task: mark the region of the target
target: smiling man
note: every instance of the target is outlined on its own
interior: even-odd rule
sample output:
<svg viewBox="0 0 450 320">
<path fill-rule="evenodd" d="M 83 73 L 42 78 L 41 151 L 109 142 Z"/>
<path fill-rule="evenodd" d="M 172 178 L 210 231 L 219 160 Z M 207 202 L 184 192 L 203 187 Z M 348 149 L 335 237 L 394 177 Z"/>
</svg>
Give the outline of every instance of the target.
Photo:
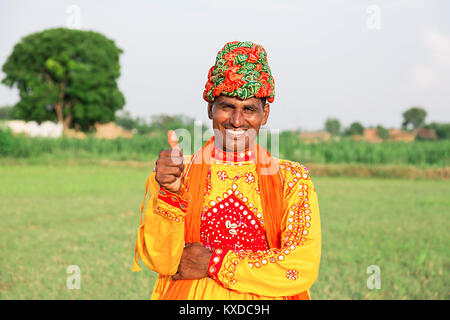
<svg viewBox="0 0 450 320">
<path fill-rule="evenodd" d="M 218 53 L 215 65 L 210 69 L 203 97 L 208 102 L 207 111 L 213 125 L 214 135 L 201 149 L 191 156 L 183 156 L 173 131 L 168 132 L 168 142 L 170 149 L 161 151 L 154 171 L 147 180 L 146 191 L 150 188 L 150 196 L 138 230 L 133 271 L 140 271 L 138 260 L 159 274 L 151 299 L 310 299 L 309 290 L 318 276 L 321 248 L 321 236 L 319 210 L 316 192 L 306 168 L 295 162 L 273 158 L 267 150 L 258 145 L 256 138 L 262 125 L 266 124 L 270 111 L 270 105 L 274 100 L 274 83 L 264 48 L 251 42 L 230 42 Z M 144 211 L 145 200 L 140 211 Z"/>
</svg>

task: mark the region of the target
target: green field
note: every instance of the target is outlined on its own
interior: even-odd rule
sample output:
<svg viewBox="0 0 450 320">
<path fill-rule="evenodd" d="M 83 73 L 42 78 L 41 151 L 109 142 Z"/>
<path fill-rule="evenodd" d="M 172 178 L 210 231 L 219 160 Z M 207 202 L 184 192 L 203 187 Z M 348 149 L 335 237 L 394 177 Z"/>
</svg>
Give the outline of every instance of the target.
<svg viewBox="0 0 450 320">
<path fill-rule="evenodd" d="M 145 268 L 140 274 L 131 272 L 140 205 L 143 197 L 145 180 L 151 168 L 96 165 L 4 165 L 0 166 L 0 252 L 0 299 L 149 299 L 156 274 Z M 449 246 L 448 223 L 450 203 L 450 183 L 440 180 L 406 180 L 371 178 L 315 177 L 311 173 L 318 191 L 323 233 L 322 258 L 318 280 L 311 289 L 312 299 L 449 299 Z M 366 285 L 367 277 L 366 270 L 369 265 L 378 265 L 381 270 L 381 290 L 369 290 Z M 78 265 L 81 270 L 81 290 L 66 289 L 68 265 Z"/>
<path fill-rule="evenodd" d="M 272 148 L 270 143 L 264 145 L 274 156 L 304 163 L 326 164 L 381 165 L 410 166 L 421 168 L 442 168 L 450 166 L 450 139 L 433 141 L 417 141 L 410 143 L 387 141 L 380 143 L 369 143 L 362 141 L 354 141 L 350 138 L 343 138 L 338 141 L 319 142 L 309 144 L 301 141 L 297 134 L 285 130 L 279 137 L 279 148 Z M 148 161 L 148 159 L 156 159 L 161 150 L 168 148 L 166 135 L 166 131 L 160 128 L 149 135 L 136 135 L 131 139 L 122 138 L 114 139 L 98 139 L 91 135 L 84 139 L 76 139 L 64 137 L 59 139 L 47 138 L 28 138 L 23 135 L 15 135 L 8 131 L 2 130 L 0 125 L 0 156 L 2 160 L 25 162 L 35 164 L 69 160 L 91 160 L 106 159 L 122 161 L 128 160 L 135 161 Z M 184 154 L 191 154 L 196 151 L 194 142 L 185 147 L 181 144 Z M 174 124 L 173 128 L 178 128 Z"/>
</svg>

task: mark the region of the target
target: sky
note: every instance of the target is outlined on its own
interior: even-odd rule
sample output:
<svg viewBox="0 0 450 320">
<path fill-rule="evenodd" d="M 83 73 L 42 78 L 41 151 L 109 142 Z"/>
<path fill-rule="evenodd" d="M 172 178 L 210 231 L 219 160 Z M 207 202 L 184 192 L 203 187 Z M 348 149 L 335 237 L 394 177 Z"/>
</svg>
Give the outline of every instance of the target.
<svg viewBox="0 0 450 320">
<path fill-rule="evenodd" d="M 271 0 L 127 1 L 49 1 L 1 0 L 0 5 L 0 65 L 4 63 L 17 42 L 26 35 L 54 27 L 67 27 L 97 31 L 112 39 L 124 52 L 121 56 L 121 74 L 118 84 L 126 99 L 125 110 L 136 116 L 148 119 L 155 114 L 183 114 L 210 125 L 206 110 L 207 105 L 202 96 L 209 68 L 214 64 L 217 54 L 228 41 L 251 41 L 262 45 L 268 53 L 268 59 L 275 82 L 276 94 L 267 127 L 280 130 L 295 129 L 310 131 L 323 129 L 326 118 L 338 118 L 345 127 L 356 121 L 366 126 L 382 125 L 388 128 L 397 128 L 401 126 L 403 112 L 413 106 L 420 106 L 428 112 L 426 122 L 450 122 L 450 0 L 333 0 L 317 1 Z M 13 105 L 19 100 L 18 91 L 0 84 L 0 106 Z M 0 80 L 5 75 L 0 72 Z"/>
</svg>

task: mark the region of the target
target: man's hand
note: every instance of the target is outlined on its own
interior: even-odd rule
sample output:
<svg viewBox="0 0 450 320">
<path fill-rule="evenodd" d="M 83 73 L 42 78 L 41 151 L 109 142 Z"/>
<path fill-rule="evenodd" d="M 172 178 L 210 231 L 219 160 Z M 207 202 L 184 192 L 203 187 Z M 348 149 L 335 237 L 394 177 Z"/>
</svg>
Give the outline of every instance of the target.
<svg viewBox="0 0 450 320">
<path fill-rule="evenodd" d="M 190 243 L 186 244 L 179 264 L 177 273 L 171 277 L 174 280 L 200 279 L 203 278 L 208 277 L 208 268 L 209 262 L 212 252 L 208 249 L 204 247 L 201 243 Z"/>
<path fill-rule="evenodd" d="M 178 194 L 180 190 L 182 182 L 183 173 L 185 168 L 184 164 L 184 160 L 182 152 L 178 144 L 178 140 L 174 131 L 170 129 L 167 134 L 168 142 L 171 149 L 161 151 L 155 167 L 156 174 L 155 178 L 159 185 L 172 192 Z"/>
</svg>

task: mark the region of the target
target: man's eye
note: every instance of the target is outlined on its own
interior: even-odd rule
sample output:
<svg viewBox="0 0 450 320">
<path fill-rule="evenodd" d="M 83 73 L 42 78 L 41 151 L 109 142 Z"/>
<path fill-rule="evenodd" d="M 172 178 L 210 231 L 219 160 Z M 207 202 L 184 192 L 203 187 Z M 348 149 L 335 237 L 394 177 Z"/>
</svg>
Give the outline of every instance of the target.
<svg viewBox="0 0 450 320">
<path fill-rule="evenodd" d="M 244 108 L 244 112 L 247 113 L 254 113 L 255 111 L 255 109 L 253 108 Z"/>
</svg>

